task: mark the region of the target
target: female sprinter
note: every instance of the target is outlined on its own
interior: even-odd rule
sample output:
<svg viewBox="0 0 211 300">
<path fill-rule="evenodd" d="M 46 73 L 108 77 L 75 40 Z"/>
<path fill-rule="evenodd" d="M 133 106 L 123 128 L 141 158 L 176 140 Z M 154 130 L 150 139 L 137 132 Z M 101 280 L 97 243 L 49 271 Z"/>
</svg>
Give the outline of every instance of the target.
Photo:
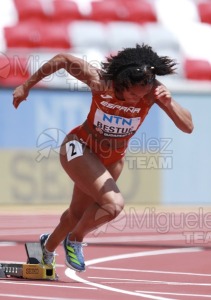
<svg viewBox="0 0 211 300">
<path fill-rule="evenodd" d="M 83 251 L 83 240 L 86 235 L 101 225 L 112 220 L 122 211 L 124 204 L 124 199 L 116 184 L 116 182 L 122 171 L 124 163 L 124 157 L 129 140 L 138 129 L 143 121 L 152 105 L 156 104 L 165 111 L 179 129 L 187 133 L 191 133 L 193 129 L 191 114 L 173 99 L 168 89 L 156 79 L 156 75 L 174 74 L 176 62 L 165 56 L 158 56 L 150 46 L 142 44 L 132 48 L 125 48 L 116 55 L 109 57 L 106 63 L 102 63 L 102 68 L 98 69 L 83 60 L 68 54 L 58 54 L 47 62 L 24 83 L 15 89 L 13 103 L 16 109 L 22 101 L 26 99 L 31 88 L 42 79 L 63 68 L 77 79 L 88 85 L 92 94 L 92 101 L 89 113 L 85 122 L 69 133 L 61 146 L 60 157 L 62 166 L 74 183 L 74 188 L 71 202 L 69 207 L 62 215 L 59 224 L 51 234 L 42 234 L 40 240 L 43 252 L 43 263 L 55 265 L 55 249 L 63 241 L 66 257 L 67 266 L 77 271 L 85 271 L 85 265 Z"/>
</svg>

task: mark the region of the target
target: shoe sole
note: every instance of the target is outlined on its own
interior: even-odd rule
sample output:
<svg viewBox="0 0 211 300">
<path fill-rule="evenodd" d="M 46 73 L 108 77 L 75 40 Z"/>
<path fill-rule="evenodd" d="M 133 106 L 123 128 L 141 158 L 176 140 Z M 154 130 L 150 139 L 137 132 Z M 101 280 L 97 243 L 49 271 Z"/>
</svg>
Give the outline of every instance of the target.
<svg viewBox="0 0 211 300">
<path fill-rule="evenodd" d="M 86 271 L 86 269 L 82 270 L 78 270 L 80 269 L 75 268 L 71 265 L 69 264 L 67 260 L 65 260 L 65 263 L 67 267 L 77 272 L 81 272 L 79 273 L 84 272 Z"/>
</svg>

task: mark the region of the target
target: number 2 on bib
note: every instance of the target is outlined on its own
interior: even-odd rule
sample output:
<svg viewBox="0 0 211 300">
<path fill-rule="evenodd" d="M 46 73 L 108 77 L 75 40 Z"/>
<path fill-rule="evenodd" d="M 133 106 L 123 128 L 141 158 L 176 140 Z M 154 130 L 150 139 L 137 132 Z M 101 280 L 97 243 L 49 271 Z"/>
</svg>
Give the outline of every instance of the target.
<svg viewBox="0 0 211 300">
<path fill-rule="evenodd" d="M 79 141 L 73 140 L 74 141 L 70 141 L 66 143 L 66 147 L 67 161 L 69 161 L 75 158 L 83 155 L 83 152 L 82 145 Z"/>
</svg>

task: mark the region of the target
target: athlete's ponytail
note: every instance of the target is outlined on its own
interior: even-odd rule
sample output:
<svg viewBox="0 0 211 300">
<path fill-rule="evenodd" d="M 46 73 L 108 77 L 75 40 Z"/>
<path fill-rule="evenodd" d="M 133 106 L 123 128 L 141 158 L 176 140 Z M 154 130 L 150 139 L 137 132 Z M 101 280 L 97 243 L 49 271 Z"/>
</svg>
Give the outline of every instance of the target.
<svg viewBox="0 0 211 300">
<path fill-rule="evenodd" d="M 155 80 L 155 75 L 166 75 L 175 73 L 175 69 L 176 63 L 175 61 L 166 56 L 158 56 L 156 52 L 154 52 L 150 46 L 143 44 L 141 46 L 137 44 L 135 48 L 126 48 L 116 54 L 118 55 L 112 55 L 107 58 L 107 63 L 102 63 L 102 67 L 103 75 L 106 79 L 113 80 L 115 86 L 118 90 L 122 90 L 132 85 L 139 83 L 145 85 L 151 83 Z"/>
</svg>

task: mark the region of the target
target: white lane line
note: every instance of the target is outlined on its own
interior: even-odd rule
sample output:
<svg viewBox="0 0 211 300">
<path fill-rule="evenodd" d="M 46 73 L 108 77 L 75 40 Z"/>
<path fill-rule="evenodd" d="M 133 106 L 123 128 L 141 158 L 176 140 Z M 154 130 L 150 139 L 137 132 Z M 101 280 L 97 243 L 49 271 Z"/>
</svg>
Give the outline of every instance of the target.
<svg viewBox="0 0 211 300">
<path fill-rule="evenodd" d="M 0 297 L 18 298 L 29 299 L 46 300 L 70 300 L 70 298 L 61 298 L 56 297 L 56 298 L 40 296 L 25 295 L 9 294 L 1 294 L 0 292 Z M 87 300 L 85 299 L 81 299 L 71 298 L 73 300 Z"/>
<path fill-rule="evenodd" d="M 97 267 L 91 266 L 88 268 L 96 270 L 111 271 L 130 272 L 147 273 L 165 274 L 176 275 L 194 276 L 207 277 L 211 277 L 211 274 L 194 273 L 182 272 L 172 272 L 168 271 L 152 270 L 143 270 L 133 269 L 119 268 L 101 267 Z"/>
<path fill-rule="evenodd" d="M 96 288 L 95 287 L 73 286 L 68 285 L 68 286 L 57 284 L 58 285 L 54 284 L 34 283 L 31 283 L 27 281 L 27 283 L 25 282 L 17 281 L 13 281 L 6 279 L 1 279 L 0 282 L 0 284 L 8 284 L 19 285 L 36 286 L 42 287 L 59 288 L 76 289 L 78 289 L 83 290 L 81 289 L 90 290 L 96 290 Z"/>
<path fill-rule="evenodd" d="M 18 244 L 15 242 L 0 242 L 0 247 L 7 247 L 11 246 L 15 246 Z"/>
<path fill-rule="evenodd" d="M 102 263 L 110 261 L 114 261 L 123 259 L 127 259 L 137 257 L 153 256 L 158 255 L 174 254 L 178 253 L 179 254 L 184 253 L 197 252 L 201 251 L 201 248 L 178 248 L 176 249 L 170 249 L 151 251 L 147 251 L 117 255 L 99 258 L 90 260 L 86 262 L 87 267 L 88 266 L 93 265 L 98 263 Z M 103 289 L 119 293 L 125 294 L 142 297 L 150 299 L 161 300 L 175 300 L 175 298 L 167 298 L 151 295 L 147 295 L 143 293 L 140 293 L 119 289 L 104 285 L 89 281 L 82 278 L 77 275 L 76 272 L 70 269 L 66 269 L 65 274 L 70 278 L 79 282 L 84 283 L 84 284 L 94 286 Z"/>
<path fill-rule="evenodd" d="M 130 281 L 136 283 L 136 282 L 140 282 L 146 284 L 151 284 L 168 285 L 182 285 L 189 286 L 187 285 L 196 286 L 211 286 L 211 283 L 201 283 L 183 282 L 165 281 L 150 280 L 146 280 L 125 278 L 123 279 L 124 278 L 102 277 L 89 277 L 87 278 L 93 279 L 110 280 L 115 280 L 116 284 L 118 280 L 123 282 L 126 281 Z M 110 281 L 109 283 L 111 283 Z"/>
<path fill-rule="evenodd" d="M 161 292 L 144 291 L 139 291 L 139 290 L 136 292 L 143 292 L 147 294 L 147 293 L 154 294 L 168 295 L 181 296 L 187 296 L 198 297 L 209 298 L 210 300 L 211 296 L 210 295 L 200 294 L 191 294 L 177 293 Z"/>
<path fill-rule="evenodd" d="M 158 296 L 149 295 L 141 293 L 134 292 L 120 289 L 100 284 L 86 280 L 78 276 L 75 271 L 70 269 L 66 269 L 65 274 L 70 278 L 78 282 L 80 282 L 89 285 L 94 286 L 101 289 L 108 290 L 114 292 L 125 294 L 129 295 L 142 297 L 150 299 L 159 300 L 177 300 L 174 298 L 165 298 Z"/>
</svg>

